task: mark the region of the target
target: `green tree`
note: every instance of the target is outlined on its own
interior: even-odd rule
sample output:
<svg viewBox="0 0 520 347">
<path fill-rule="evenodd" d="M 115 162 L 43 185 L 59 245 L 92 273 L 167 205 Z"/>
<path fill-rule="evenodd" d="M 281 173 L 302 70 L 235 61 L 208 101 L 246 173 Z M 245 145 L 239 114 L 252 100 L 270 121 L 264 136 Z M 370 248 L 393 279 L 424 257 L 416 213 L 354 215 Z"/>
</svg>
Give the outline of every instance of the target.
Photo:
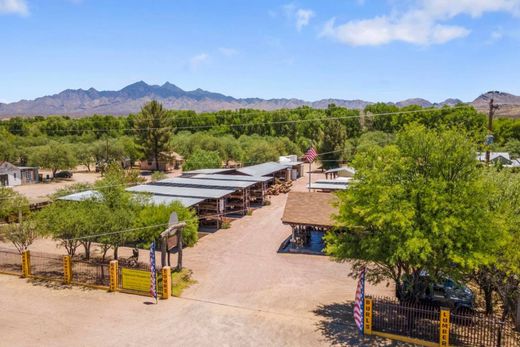
<svg viewBox="0 0 520 347">
<path fill-rule="evenodd" d="M 48 145 L 42 146 L 34 148 L 32 152 L 29 156 L 29 162 L 33 165 L 52 170 L 53 179 L 58 170 L 72 169 L 76 166 L 77 162 L 73 151 L 71 145 L 52 142 Z"/>
<path fill-rule="evenodd" d="M 172 212 L 176 211 L 179 221 L 186 221 L 186 226 L 183 231 L 183 241 L 186 246 L 194 246 L 198 239 L 198 219 L 195 212 L 191 209 L 185 207 L 179 202 L 175 202 L 169 205 L 152 205 L 148 204 L 141 208 L 136 219 L 136 228 L 146 228 L 138 230 L 134 236 L 138 246 L 147 248 L 152 241 L 157 241 L 161 232 L 165 230 Z M 148 228 L 151 226 L 158 226 L 154 228 Z"/>
<path fill-rule="evenodd" d="M 75 145 L 75 154 L 77 162 L 82 165 L 86 167 L 88 172 L 90 172 L 92 164 L 95 163 L 95 157 L 93 148 L 91 144 L 81 143 L 79 143 Z"/>
<path fill-rule="evenodd" d="M 183 166 L 183 170 L 186 171 L 201 169 L 208 168 L 220 168 L 222 161 L 217 151 L 209 151 L 198 149 L 188 158 Z"/>
<path fill-rule="evenodd" d="M 326 121 L 323 133 L 323 137 L 320 145 L 318 151 L 320 155 L 319 159 L 322 163 L 322 165 L 325 169 L 334 168 L 340 166 L 340 162 L 347 138 L 346 137 L 346 129 L 341 120 L 337 119 L 331 119 Z"/>
<path fill-rule="evenodd" d="M 0 221 L 3 220 L 13 221 L 19 218 L 20 214 L 24 215 L 29 212 L 29 202 L 26 197 L 10 188 L 0 186 Z"/>
<path fill-rule="evenodd" d="M 28 248 L 38 236 L 37 227 L 33 221 L 29 220 L 27 221 L 21 221 L 18 223 L 8 224 L 3 233 L 3 237 L 12 243 L 16 248 L 20 254 Z"/>
<path fill-rule="evenodd" d="M 493 312 L 493 292 L 497 293 L 502 305 L 504 320 L 509 314 L 514 320 L 520 292 L 520 176 L 507 170 L 502 170 L 498 172 L 494 168 L 490 168 L 485 171 L 485 184 L 488 194 L 489 209 L 495 220 L 495 225 L 505 232 L 497 241 L 498 247 L 494 253 L 492 262 L 479 267 L 472 277 L 479 285 L 485 295 L 486 305 L 486 311 L 489 313 Z"/>
<path fill-rule="evenodd" d="M 159 161 L 160 153 L 168 150 L 168 144 L 171 138 L 173 131 L 171 127 L 172 123 L 162 105 L 162 104 L 154 100 L 145 105 L 135 119 L 135 125 L 137 132 L 138 140 L 144 150 L 145 155 L 155 160 L 157 172 L 159 169 Z"/>
<path fill-rule="evenodd" d="M 443 274 L 459 279 L 484 264 L 489 263 L 496 248 L 496 241 L 503 235 L 488 211 L 486 190 L 480 172 L 476 167 L 475 148 L 462 129 L 438 130 L 427 130 L 424 126 L 410 125 L 398 134 L 396 144 L 383 147 L 376 146 L 355 156 L 353 165 L 357 168 L 356 179 L 345 192 L 340 194 L 339 212 L 337 217 L 338 227 L 345 231 L 326 235 L 326 252 L 340 261 L 352 261 L 355 269 L 365 265 L 369 269 L 367 277 L 370 281 L 394 280 L 397 288 L 401 288 L 401 281 L 404 275 L 412 279 L 412 285 L 416 286 L 420 271 L 425 270 L 434 278 L 438 278 Z"/>
</svg>

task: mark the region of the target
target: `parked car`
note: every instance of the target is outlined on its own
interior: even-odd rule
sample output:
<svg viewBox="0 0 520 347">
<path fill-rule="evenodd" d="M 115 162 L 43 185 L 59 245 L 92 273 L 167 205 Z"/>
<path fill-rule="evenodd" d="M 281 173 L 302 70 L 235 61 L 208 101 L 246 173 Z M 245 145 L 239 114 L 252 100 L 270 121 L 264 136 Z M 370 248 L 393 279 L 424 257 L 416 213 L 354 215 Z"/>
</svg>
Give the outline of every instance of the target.
<svg viewBox="0 0 520 347">
<path fill-rule="evenodd" d="M 72 172 L 68 171 L 60 171 L 55 174 L 55 178 L 72 178 L 73 175 Z"/>
<path fill-rule="evenodd" d="M 402 287 L 397 291 L 399 300 L 409 300 L 418 299 L 421 303 L 436 306 L 448 307 L 457 312 L 469 313 L 474 311 L 474 293 L 467 286 L 448 277 L 445 277 L 435 281 L 425 272 L 420 273 L 418 283 L 414 289 L 411 282 L 411 277 L 405 277 L 402 281 Z"/>
</svg>

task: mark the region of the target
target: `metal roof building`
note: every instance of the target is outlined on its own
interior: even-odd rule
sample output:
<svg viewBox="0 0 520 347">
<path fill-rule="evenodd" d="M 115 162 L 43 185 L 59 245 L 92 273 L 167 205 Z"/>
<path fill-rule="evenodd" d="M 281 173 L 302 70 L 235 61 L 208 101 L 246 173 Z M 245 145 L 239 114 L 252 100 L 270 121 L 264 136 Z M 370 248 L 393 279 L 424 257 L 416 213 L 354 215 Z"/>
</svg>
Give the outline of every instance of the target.
<svg viewBox="0 0 520 347">
<path fill-rule="evenodd" d="M 258 183 L 259 182 L 267 182 L 273 180 L 273 177 L 257 176 L 236 175 L 214 174 L 198 174 L 191 177 L 192 179 L 223 180 L 237 181 L 254 182 Z"/>
<path fill-rule="evenodd" d="M 197 174 L 219 174 L 227 172 L 231 172 L 235 171 L 235 169 L 223 168 L 216 168 L 214 169 L 201 169 L 183 172 L 183 174 L 190 174 L 188 175 Z"/>
<path fill-rule="evenodd" d="M 278 172 L 287 170 L 291 165 L 277 163 L 275 162 L 269 162 L 265 163 L 236 169 L 237 172 L 247 175 L 252 176 L 261 176 L 272 175 Z"/>
<path fill-rule="evenodd" d="M 228 189 L 242 189 L 247 188 L 257 183 L 253 181 L 220 180 L 208 179 L 182 178 L 183 177 L 177 177 L 175 178 L 166 179 L 151 183 L 155 185 L 176 186 L 195 187 L 213 189 L 217 188 Z"/>
<path fill-rule="evenodd" d="M 168 205 L 174 202 L 180 202 L 183 206 L 187 207 L 191 207 L 198 204 L 205 200 L 200 198 L 179 197 L 156 195 L 148 195 L 146 201 L 151 204 L 158 205 L 164 204 Z M 97 199 L 103 197 L 100 193 L 96 191 L 89 190 L 72 194 L 62 197 L 58 198 L 59 200 L 66 201 L 82 201 L 90 199 Z"/>
<path fill-rule="evenodd" d="M 174 187 L 162 185 L 157 185 L 148 184 L 144 185 L 139 185 L 125 189 L 130 192 L 143 193 L 150 193 L 158 195 L 169 196 L 186 197 L 190 197 L 208 199 L 218 199 L 226 196 L 233 193 L 236 189 L 208 189 L 200 188 L 178 187 Z"/>
</svg>

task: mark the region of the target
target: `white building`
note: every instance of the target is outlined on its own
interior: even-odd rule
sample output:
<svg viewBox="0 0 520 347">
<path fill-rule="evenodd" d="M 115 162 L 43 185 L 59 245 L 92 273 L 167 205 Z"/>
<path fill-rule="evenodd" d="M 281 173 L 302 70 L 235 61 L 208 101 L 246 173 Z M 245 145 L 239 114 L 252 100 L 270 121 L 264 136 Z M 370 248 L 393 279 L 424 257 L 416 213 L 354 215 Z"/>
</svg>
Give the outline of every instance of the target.
<svg viewBox="0 0 520 347">
<path fill-rule="evenodd" d="M 38 168 L 32 167 L 18 167 L 8 162 L 0 162 L 0 186 L 10 186 L 8 187 L 18 186 L 23 184 L 36 183 L 39 181 Z"/>
</svg>

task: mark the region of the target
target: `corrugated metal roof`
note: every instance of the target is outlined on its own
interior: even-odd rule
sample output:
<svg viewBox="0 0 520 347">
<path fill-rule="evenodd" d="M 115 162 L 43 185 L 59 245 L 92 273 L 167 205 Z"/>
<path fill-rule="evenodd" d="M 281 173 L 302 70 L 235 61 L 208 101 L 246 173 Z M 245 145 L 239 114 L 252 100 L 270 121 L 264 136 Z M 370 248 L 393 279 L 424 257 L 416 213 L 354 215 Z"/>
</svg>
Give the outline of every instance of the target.
<svg viewBox="0 0 520 347">
<path fill-rule="evenodd" d="M 354 175 L 356 171 L 355 170 L 355 169 L 348 167 L 341 167 L 337 168 L 331 169 L 325 171 L 325 173 L 345 172 L 350 173 L 348 174 Z"/>
<path fill-rule="evenodd" d="M 193 179 L 198 179 L 221 180 L 241 181 L 250 182 L 256 182 L 254 183 L 262 182 L 266 182 L 270 181 L 274 179 L 273 177 L 251 176 L 243 175 L 232 175 L 216 174 L 212 175 L 208 174 L 199 174 L 191 177 Z"/>
<path fill-rule="evenodd" d="M 345 178 L 341 177 L 336 179 L 331 180 L 323 179 L 315 181 L 314 183 L 327 184 L 346 185 L 353 179 L 351 178 Z"/>
<path fill-rule="evenodd" d="M 345 183 L 344 185 L 329 183 L 319 183 L 315 182 L 310 184 L 310 189 L 314 189 L 331 190 L 343 190 L 347 189 L 347 185 Z M 309 184 L 307 184 L 307 188 L 309 188 Z"/>
<path fill-rule="evenodd" d="M 194 187 L 203 188 L 214 189 L 220 187 L 223 189 L 234 188 L 246 188 L 251 186 L 255 184 L 255 182 L 247 181 L 225 180 L 196 179 L 192 178 L 187 178 L 178 177 L 174 178 L 166 179 L 151 183 L 155 185 L 178 186 Z"/>
<path fill-rule="evenodd" d="M 216 199 L 221 198 L 234 192 L 236 189 L 209 189 L 197 188 L 179 187 L 163 186 L 147 184 L 148 185 L 139 185 L 125 189 L 130 192 L 150 193 L 158 195 L 171 196 L 183 197 L 206 198 L 211 198 Z"/>
<path fill-rule="evenodd" d="M 222 168 L 218 168 L 216 169 L 200 169 L 196 170 L 188 171 L 183 172 L 183 174 L 217 174 L 221 173 L 234 171 L 236 169 Z"/>
<path fill-rule="evenodd" d="M 164 204 L 170 204 L 176 201 L 180 202 L 184 207 L 190 207 L 195 205 L 205 200 L 204 199 L 198 198 L 183 197 L 179 197 L 156 195 L 149 195 L 147 199 L 149 203 L 157 205 Z M 90 191 L 86 191 L 72 194 L 62 197 L 58 198 L 59 200 L 68 201 L 82 201 L 94 198 L 101 198 L 102 195 L 96 191 L 88 190 Z"/>
<path fill-rule="evenodd" d="M 168 205 L 174 202 L 179 202 L 185 207 L 190 207 L 198 204 L 203 201 L 205 200 L 201 198 L 179 197 L 168 196 L 156 195 L 151 195 L 150 198 L 150 203 L 157 205 L 161 205 L 163 204 Z"/>
<path fill-rule="evenodd" d="M 58 200 L 71 201 L 82 201 L 92 199 L 97 199 L 102 197 L 102 196 L 99 192 L 91 190 L 87 190 L 89 191 L 84 191 L 72 194 L 58 198 Z"/>
<path fill-rule="evenodd" d="M 289 167 L 286 165 L 274 162 L 269 162 L 265 163 L 236 169 L 236 171 L 247 175 L 254 176 L 263 176 L 273 174 L 281 170 L 285 170 Z"/>
</svg>

